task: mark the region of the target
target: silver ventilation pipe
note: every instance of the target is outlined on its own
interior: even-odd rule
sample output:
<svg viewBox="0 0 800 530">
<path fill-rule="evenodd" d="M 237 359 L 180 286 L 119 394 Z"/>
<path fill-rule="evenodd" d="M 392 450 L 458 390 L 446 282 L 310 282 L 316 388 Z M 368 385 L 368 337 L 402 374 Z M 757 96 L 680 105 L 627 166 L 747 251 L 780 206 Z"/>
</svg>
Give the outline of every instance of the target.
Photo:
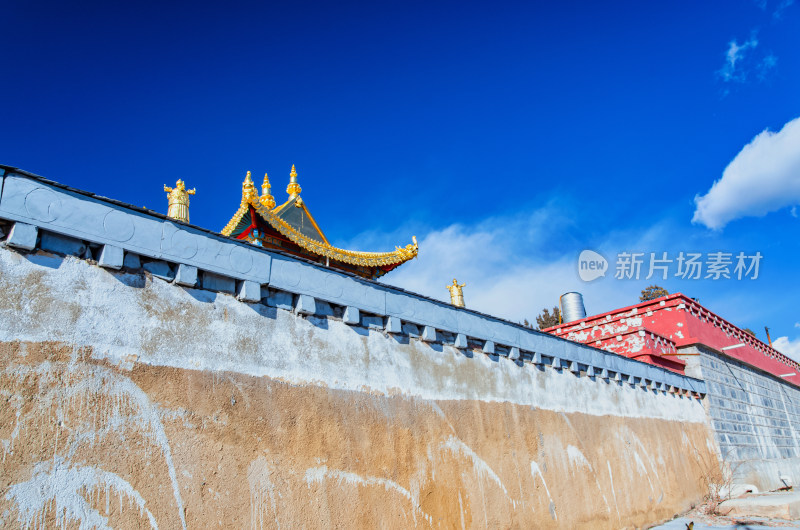
<svg viewBox="0 0 800 530">
<path fill-rule="evenodd" d="M 586 316 L 586 312 L 582 295 L 577 292 L 569 292 L 562 295 L 559 300 L 562 319 L 562 323 L 567 323 L 585 318 Z"/>
</svg>

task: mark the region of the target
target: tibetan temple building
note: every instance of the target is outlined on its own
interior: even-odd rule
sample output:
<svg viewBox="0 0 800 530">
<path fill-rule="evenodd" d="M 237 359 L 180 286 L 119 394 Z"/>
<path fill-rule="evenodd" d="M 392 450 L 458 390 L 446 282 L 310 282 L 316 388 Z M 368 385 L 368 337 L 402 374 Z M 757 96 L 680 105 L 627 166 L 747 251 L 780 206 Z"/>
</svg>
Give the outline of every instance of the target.
<svg viewBox="0 0 800 530">
<path fill-rule="evenodd" d="M 739 362 L 800 387 L 800 364 L 749 333 L 712 312 L 695 300 L 680 293 L 676 293 L 626 307 L 547 328 L 542 331 L 573 341 L 579 342 L 621 355 L 653 364 L 684 374 L 688 357 L 698 355 L 697 350 L 709 351 L 730 361 Z"/>
<path fill-rule="evenodd" d="M 371 279 L 376 279 L 416 256 L 419 251 L 415 237 L 413 243 L 389 252 L 364 252 L 341 249 L 331 245 L 300 196 L 301 188 L 297 181 L 297 172 L 293 164 L 290 175 L 290 182 L 287 187 L 288 201 L 276 206 L 267 174 L 265 174 L 260 197 L 248 170 L 242 186 L 242 198 L 238 209 L 221 233 L 226 236 L 248 241 L 264 248 L 276 249 Z"/>
</svg>

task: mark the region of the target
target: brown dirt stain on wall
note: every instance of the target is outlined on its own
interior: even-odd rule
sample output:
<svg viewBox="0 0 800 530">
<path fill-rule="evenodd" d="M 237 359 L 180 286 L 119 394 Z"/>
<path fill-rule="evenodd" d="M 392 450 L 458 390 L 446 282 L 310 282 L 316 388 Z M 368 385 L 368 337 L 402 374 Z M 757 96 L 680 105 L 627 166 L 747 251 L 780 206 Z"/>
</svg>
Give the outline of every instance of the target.
<svg viewBox="0 0 800 530">
<path fill-rule="evenodd" d="M 0 444 L 0 526 L 36 525 L 78 527 L 82 521 L 103 521 L 111 527 L 342 528 L 614 528 L 638 526 L 674 515 L 702 497 L 699 462 L 714 458 L 705 424 L 556 412 L 506 403 L 462 400 L 436 401 L 288 384 L 265 378 L 134 364 L 129 370 L 92 358 L 92 352 L 54 343 L 4 343 L 0 345 Z"/>
</svg>

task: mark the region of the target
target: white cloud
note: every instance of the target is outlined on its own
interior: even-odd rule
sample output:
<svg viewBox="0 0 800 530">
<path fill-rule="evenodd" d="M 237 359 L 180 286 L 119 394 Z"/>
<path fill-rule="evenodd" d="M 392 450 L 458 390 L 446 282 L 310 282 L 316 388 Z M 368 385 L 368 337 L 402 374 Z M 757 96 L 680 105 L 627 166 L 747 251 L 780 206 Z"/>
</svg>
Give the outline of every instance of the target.
<svg viewBox="0 0 800 530">
<path fill-rule="evenodd" d="M 725 169 L 721 179 L 715 182 L 707 194 L 695 198 L 696 209 L 692 221 L 712 229 L 720 229 L 733 220 L 748 216 L 762 216 L 782 208 L 800 204 L 800 117 L 789 122 L 777 133 L 765 130 L 759 134 L 737 154 Z"/>
<path fill-rule="evenodd" d="M 782 0 L 776 8 L 773 14 L 773 18 L 777 20 L 781 19 L 784 11 L 789 7 L 794 4 L 794 0 Z"/>
<path fill-rule="evenodd" d="M 778 61 L 777 56 L 770 52 L 760 53 L 756 51 L 760 44 L 757 35 L 757 30 L 753 30 L 749 38 L 740 44 L 736 39 L 730 41 L 725 55 L 725 61 L 722 67 L 717 71 L 717 75 L 726 83 L 745 83 L 754 76 L 760 82 L 766 81 L 770 72 L 776 68 Z M 726 88 L 723 92 L 726 96 L 730 91 Z M 776 13 L 785 8 L 780 8 Z"/>
<path fill-rule="evenodd" d="M 757 68 L 758 76 L 759 81 L 765 81 L 770 71 L 771 71 L 777 66 L 778 58 L 774 55 L 770 53 L 762 59 Z"/>
<path fill-rule="evenodd" d="M 733 81 L 738 82 L 745 82 L 747 71 L 741 67 L 741 63 L 749 51 L 755 49 L 758 45 L 758 40 L 754 32 L 749 39 L 740 45 L 735 39 L 729 42 L 728 49 L 726 53 L 726 61 L 722 68 L 718 72 L 724 81 L 729 82 Z"/>
<path fill-rule="evenodd" d="M 531 213 L 483 219 L 470 224 L 455 224 L 423 234 L 419 239 L 419 256 L 386 276 L 381 281 L 449 303 L 449 293 L 445 287 L 455 278 L 466 283 L 464 294 L 467 307 L 516 322 L 526 319 L 533 322 L 542 309 L 557 306 L 561 294 L 572 290 L 584 293 L 587 312 L 593 314 L 636 303 L 642 286 L 637 283 L 620 282 L 613 279 L 614 256 L 603 252 L 603 248 L 618 248 L 601 243 L 592 247 L 605 255 L 612 269 L 607 276 L 590 283 L 583 282 L 578 278 L 577 259 L 582 248 L 580 242 L 571 241 L 566 245 L 561 244 L 568 236 L 565 227 L 568 221 L 562 219 L 558 208 L 545 207 Z M 654 228 L 632 239 L 645 248 L 658 229 Z M 358 247 L 369 248 L 377 235 L 360 236 Z M 553 251 L 555 247 L 565 249 L 561 252 Z"/>
<path fill-rule="evenodd" d="M 781 19 L 784 11 L 789 7 L 794 4 L 795 0 L 781 0 L 778 4 L 773 12 L 773 18 L 777 20 Z M 767 7 L 767 0 L 754 0 L 754 4 L 763 11 L 765 11 Z"/>
<path fill-rule="evenodd" d="M 773 340 L 773 346 L 774 348 L 797 362 L 800 362 L 800 338 L 793 340 L 789 340 L 787 336 L 783 336 Z"/>
</svg>

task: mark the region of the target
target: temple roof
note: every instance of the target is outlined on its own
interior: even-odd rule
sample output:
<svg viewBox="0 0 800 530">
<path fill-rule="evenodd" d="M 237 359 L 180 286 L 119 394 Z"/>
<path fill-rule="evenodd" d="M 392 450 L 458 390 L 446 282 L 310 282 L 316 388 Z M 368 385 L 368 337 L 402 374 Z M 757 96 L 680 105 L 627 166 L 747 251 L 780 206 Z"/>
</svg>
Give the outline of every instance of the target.
<svg viewBox="0 0 800 530">
<path fill-rule="evenodd" d="M 272 213 L 283 220 L 302 234 L 307 237 L 315 240 L 320 243 L 329 244 L 327 239 L 308 210 L 305 202 L 298 196 L 290 199 L 285 203 L 271 211 Z"/>
<path fill-rule="evenodd" d="M 225 227 L 220 232 L 224 235 L 243 239 L 247 238 L 251 227 L 256 226 L 258 220 L 252 219 L 254 215 L 266 222 L 267 225 L 308 253 L 351 265 L 370 268 L 381 268 L 368 276 L 376 277 L 417 256 L 418 250 L 416 238 L 412 238 L 413 243 L 402 247 L 396 246 L 395 250 L 387 252 L 365 252 L 342 249 L 332 246 L 309 211 L 305 202 L 300 196 L 301 189 L 297 181 L 296 169 L 292 166 L 291 181 L 287 189 L 290 199 L 275 208 L 275 201 L 270 192 L 271 187 L 266 174 L 260 198 L 253 182 L 249 170 L 242 186 L 242 197 L 239 208 Z"/>
</svg>

